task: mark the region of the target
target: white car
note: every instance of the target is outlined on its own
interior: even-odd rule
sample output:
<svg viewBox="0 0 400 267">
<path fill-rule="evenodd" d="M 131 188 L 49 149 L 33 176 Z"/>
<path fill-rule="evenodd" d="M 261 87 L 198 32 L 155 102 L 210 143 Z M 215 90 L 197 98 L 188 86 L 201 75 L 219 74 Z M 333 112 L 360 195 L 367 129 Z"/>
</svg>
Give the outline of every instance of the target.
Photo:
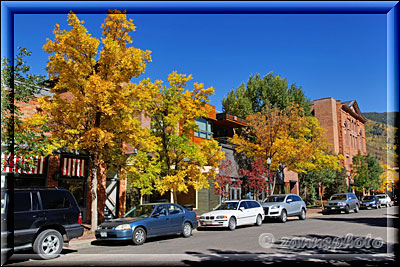
<svg viewBox="0 0 400 267">
<path fill-rule="evenodd" d="M 392 201 L 390 197 L 386 194 L 377 194 L 376 197 L 378 197 L 381 203 L 381 205 L 385 205 L 387 207 L 391 207 L 392 205 Z"/>
<path fill-rule="evenodd" d="M 264 211 L 260 204 L 256 201 L 252 200 L 238 200 L 232 201 L 223 202 L 213 210 L 200 216 L 200 227 L 226 227 L 233 231 L 237 226 L 244 225 L 249 225 L 254 224 L 260 226 L 264 219 Z"/>
</svg>

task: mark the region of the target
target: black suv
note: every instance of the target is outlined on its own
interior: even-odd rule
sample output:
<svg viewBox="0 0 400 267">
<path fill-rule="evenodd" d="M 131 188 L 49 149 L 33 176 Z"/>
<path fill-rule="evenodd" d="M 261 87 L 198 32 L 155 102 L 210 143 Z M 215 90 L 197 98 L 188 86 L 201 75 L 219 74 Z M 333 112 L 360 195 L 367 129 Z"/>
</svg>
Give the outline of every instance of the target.
<svg viewBox="0 0 400 267">
<path fill-rule="evenodd" d="M 14 247 L 14 251 L 25 249 L 32 249 L 42 259 L 49 259 L 57 257 L 61 252 L 65 242 L 68 243 L 72 238 L 76 238 L 83 235 L 82 214 L 73 195 L 68 190 L 61 188 L 46 188 L 36 187 L 34 188 L 16 188 L 14 191 Z M 2 189 L 1 195 L 2 241 L 4 241 L 11 232 L 4 227 L 7 225 L 7 216 L 10 190 Z M 2 255 L 8 250 L 13 246 L 8 245 L 3 247 L 4 242 L 2 242 Z"/>
</svg>

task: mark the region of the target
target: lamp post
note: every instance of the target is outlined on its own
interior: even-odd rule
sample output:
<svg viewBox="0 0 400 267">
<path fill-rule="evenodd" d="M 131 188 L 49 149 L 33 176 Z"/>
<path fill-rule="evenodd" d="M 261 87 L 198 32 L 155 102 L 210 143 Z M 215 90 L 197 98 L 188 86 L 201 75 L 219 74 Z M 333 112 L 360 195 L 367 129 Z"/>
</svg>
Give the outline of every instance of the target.
<svg viewBox="0 0 400 267">
<path fill-rule="evenodd" d="M 393 200 L 395 195 L 394 192 L 394 181 L 393 180 L 391 181 L 392 185 L 392 198 Z"/>
<path fill-rule="evenodd" d="M 271 179 L 270 174 L 270 170 L 271 160 L 269 156 L 267 159 L 268 172 L 269 186 L 270 188 L 270 181 Z"/>
</svg>

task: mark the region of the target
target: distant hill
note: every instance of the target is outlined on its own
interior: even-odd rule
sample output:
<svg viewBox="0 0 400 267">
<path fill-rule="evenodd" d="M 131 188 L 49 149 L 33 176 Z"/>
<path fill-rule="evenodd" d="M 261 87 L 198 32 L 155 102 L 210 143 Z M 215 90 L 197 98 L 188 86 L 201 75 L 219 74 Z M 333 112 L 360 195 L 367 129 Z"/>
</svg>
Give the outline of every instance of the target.
<svg viewBox="0 0 400 267">
<path fill-rule="evenodd" d="M 398 156 L 396 150 L 399 144 L 398 140 L 399 112 L 381 113 L 372 112 L 370 113 L 362 113 L 368 120 L 365 125 L 367 148 L 367 152 L 377 159 L 381 164 L 388 164 L 393 167 L 394 166 L 398 166 Z"/>
<path fill-rule="evenodd" d="M 367 113 L 362 113 L 368 120 L 372 120 L 373 121 L 398 127 L 400 122 L 399 112 L 384 112 L 380 113 L 376 112 L 369 112 Z"/>
</svg>

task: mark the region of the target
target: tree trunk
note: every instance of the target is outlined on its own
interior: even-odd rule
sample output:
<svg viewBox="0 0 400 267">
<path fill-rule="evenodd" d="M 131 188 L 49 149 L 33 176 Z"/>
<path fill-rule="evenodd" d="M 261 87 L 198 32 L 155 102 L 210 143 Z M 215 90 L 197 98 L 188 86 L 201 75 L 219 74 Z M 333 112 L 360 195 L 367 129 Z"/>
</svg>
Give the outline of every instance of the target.
<svg viewBox="0 0 400 267">
<path fill-rule="evenodd" d="M 97 230 L 98 226 L 98 222 L 97 199 L 97 182 L 98 184 L 97 177 L 98 159 L 98 155 L 94 154 L 96 155 L 92 155 L 91 177 L 91 231 L 93 231 Z"/>
<path fill-rule="evenodd" d="M 274 175 L 273 185 L 271 193 L 272 196 L 274 193 L 275 186 L 276 180 L 276 176 Z"/>
</svg>

